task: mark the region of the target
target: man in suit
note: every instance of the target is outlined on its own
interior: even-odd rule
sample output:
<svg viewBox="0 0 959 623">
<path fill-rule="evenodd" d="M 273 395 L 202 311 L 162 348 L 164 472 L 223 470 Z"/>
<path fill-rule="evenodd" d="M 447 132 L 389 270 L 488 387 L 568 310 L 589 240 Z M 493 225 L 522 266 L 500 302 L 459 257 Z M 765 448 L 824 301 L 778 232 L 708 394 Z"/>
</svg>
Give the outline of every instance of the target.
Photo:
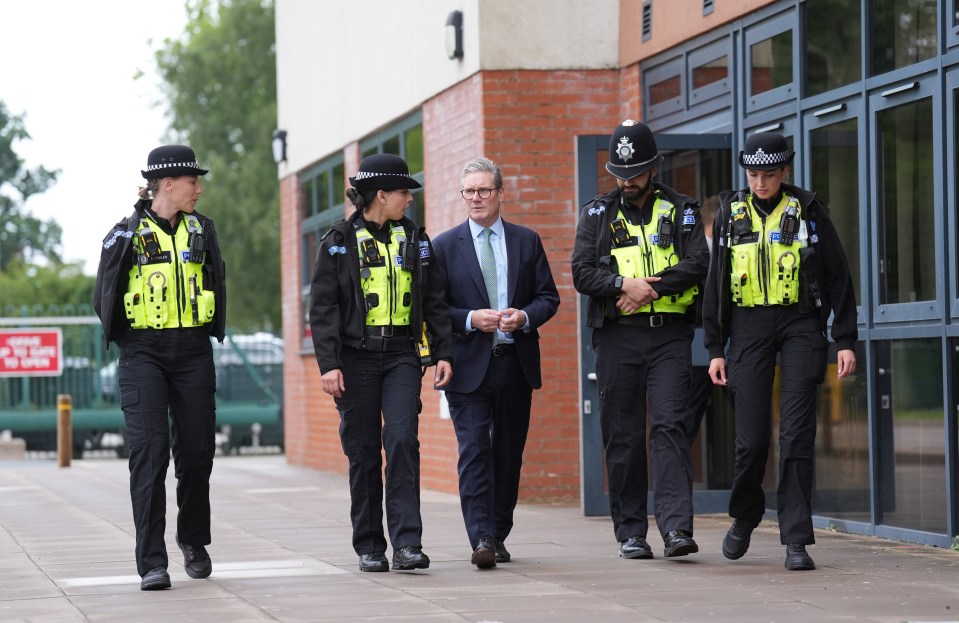
<svg viewBox="0 0 959 623">
<path fill-rule="evenodd" d="M 461 173 L 462 193 L 468 212 L 468 220 L 437 237 L 433 243 L 436 262 L 446 286 L 446 300 L 450 308 L 454 336 L 453 355 L 457 372 L 445 390 L 459 446 L 458 474 L 462 510 L 473 553 L 471 563 L 484 570 L 511 559 L 504 543 L 513 526 L 513 512 L 517 501 L 523 452 L 529 427 L 532 390 L 541 387 L 539 337 L 537 329 L 555 314 L 560 300 L 539 235 L 534 231 L 502 220 L 500 212 L 504 195 L 502 173 L 498 165 L 483 157 L 468 162 Z"/>
</svg>

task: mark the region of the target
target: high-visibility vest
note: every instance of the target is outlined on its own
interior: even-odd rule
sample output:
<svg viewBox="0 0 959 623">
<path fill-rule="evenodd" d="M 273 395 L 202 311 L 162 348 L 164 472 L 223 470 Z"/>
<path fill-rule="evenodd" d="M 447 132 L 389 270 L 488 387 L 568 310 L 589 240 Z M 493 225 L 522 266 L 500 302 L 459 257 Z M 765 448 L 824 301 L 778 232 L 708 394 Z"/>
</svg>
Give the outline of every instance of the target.
<svg viewBox="0 0 959 623">
<path fill-rule="evenodd" d="M 651 277 L 676 264 L 681 260 L 675 250 L 675 242 L 664 247 L 659 245 L 658 224 L 661 218 L 668 219 L 669 223 L 674 223 L 675 205 L 657 196 L 652 211 L 652 218 L 648 226 L 631 224 L 620 209 L 613 224 L 614 228 L 623 226 L 628 234 L 628 239 L 617 245 L 616 235 L 613 237 L 611 254 L 615 257 L 619 274 L 626 278 Z M 700 291 L 697 285 L 680 294 L 663 296 L 631 313 L 684 313 Z M 681 235 L 676 230 L 675 235 Z"/>
<path fill-rule="evenodd" d="M 133 236 L 134 262 L 129 272 L 128 287 L 123 297 L 126 316 L 134 329 L 150 328 L 159 329 L 202 326 L 212 321 L 215 313 L 215 300 L 213 291 L 204 289 L 203 265 L 205 258 L 202 224 L 194 214 L 184 214 L 179 222 L 173 236 L 166 233 L 150 218 L 142 218 Z"/>
<path fill-rule="evenodd" d="M 409 325 L 412 306 L 412 267 L 403 267 L 405 249 L 407 238 L 404 228 L 399 223 L 392 223 L 390 239 L 386 244 L 376 240 L 365 227 L 355 229 L 360 260 L 361 285 L 367 309 L 366 318 L 366 326 L 382 326 L 389 325 L 400 326 Z"/>
<path fill-rule="evenodd" d="M 750 307 L 764 305 L 790 305 L 798 302 L 799 290 L 800 249 L 808 246 L 808 236 L 801 206 L 796 198 L 784 194 L 776 208 L 764 219 L 757 213 L 750 194 L 742 201 L 735 201 L 730 204 L 730 254 L 731 278 L 730 285 L 733 303 L 741 307 Z M 786 219 L 795 219 L 793 240 L 788 244 L 783 243 L 783 224 Z M 734 226 L 737 221 L 750 223 L 750 230 L 746 232 L 744 225 Z"/>
</svg>

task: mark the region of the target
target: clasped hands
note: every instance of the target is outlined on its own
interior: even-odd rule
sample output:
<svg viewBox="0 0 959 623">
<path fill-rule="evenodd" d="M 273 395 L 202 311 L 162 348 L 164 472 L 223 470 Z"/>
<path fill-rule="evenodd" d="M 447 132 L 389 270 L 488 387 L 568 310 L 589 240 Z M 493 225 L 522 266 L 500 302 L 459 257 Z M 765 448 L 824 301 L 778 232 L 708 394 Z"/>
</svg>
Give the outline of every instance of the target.
<svg viewBox="0 0 959 623">
<path fill-rule="evenodd" d="M 653 288 L 651 284 L 662 280 L 658 277 L 643 277 L 639 278 L 624 278 L 621 293 L 616 303 L 617 308 L 624 313 L 632 313 L 649 304 L 658 299 L 659 295 Z"/>
<path fill-rule="evenodd" d="M 513 308 L 509 308 L 502 311 L 498 311 L 490 309 L 484 309 L 474 310 L 470 319 L 472 325 L 474 329 L 485 332 L 493 332 L 498 330 L 504 333 L 511 333 L 525 326 L 527 322 L 526 314 L 521 310 Z"/>
</svg>

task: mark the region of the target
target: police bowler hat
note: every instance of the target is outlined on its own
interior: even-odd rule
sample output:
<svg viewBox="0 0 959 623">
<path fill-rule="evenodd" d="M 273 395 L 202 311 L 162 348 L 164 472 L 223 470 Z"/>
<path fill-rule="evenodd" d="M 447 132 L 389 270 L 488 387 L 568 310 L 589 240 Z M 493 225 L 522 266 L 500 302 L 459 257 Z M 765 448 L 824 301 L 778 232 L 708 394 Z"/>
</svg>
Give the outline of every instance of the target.
<svg viewBox="0 0 959 623">
<path fill-rule="evenodd" d="M 770 132 L 760 132 L 748 137 L 739 156 L 739 163 L 742 168 L 750 170 L 774 170 L 790 164 L 794 157 L 795 153 L 790 151 L 785 137 L 781 134 Z"/>
<path fill-rule="evenodd" d="M 148 156 L 148 162 L 146 170 L 140 172 L 145 179 L 153 179 L 179 176 L 184 175 L 199 176 L 207 174 L 208 170 L 199 168 L 195 153 L 190 147 L 183 145 L 164 145 L 151 151 Z"/>
<path fill-rule="evenodd" d="M 405 160 L 395 155 L 383 153 L 369 156 L 361 161 L 358 172 L 355 177 L 349 177 L 350 184 L 359 191 L 376 190 L 413 189 L 421 188 L 421 184 L 411 177 Z"/>
<path fill-rule="evenodd" d="M 609 151 L 609 159 L 606 165 L 606 170 L 614 176 L 620 179 L 627 180 L 637 176 L 659 165 L 664 161 L 664 157 L 658 153 L 657 146 L 652 132 L 646 124 L 630 119 L 626 119 L 614 130 L 610 140 Z"/>
</svg>

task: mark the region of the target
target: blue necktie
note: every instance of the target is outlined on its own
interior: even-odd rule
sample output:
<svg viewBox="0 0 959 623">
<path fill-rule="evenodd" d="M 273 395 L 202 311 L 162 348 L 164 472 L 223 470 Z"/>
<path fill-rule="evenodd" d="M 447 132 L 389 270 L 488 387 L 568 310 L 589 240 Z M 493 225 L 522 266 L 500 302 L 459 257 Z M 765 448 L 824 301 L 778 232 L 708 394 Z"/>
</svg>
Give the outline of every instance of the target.
<svg viewBox="0 0 959 623">
<path fill-rule="evenodd" d="M 493 231 L 489 228 L 484 228 L 481 234 L 483 238 L 481 249 L 481 269 L 486 287 L 489 300 L 490 308 L 496 310 L 498 305 L 498 294 L 496 272 L 496 262 L 490 238 Z"/>
</svg>

